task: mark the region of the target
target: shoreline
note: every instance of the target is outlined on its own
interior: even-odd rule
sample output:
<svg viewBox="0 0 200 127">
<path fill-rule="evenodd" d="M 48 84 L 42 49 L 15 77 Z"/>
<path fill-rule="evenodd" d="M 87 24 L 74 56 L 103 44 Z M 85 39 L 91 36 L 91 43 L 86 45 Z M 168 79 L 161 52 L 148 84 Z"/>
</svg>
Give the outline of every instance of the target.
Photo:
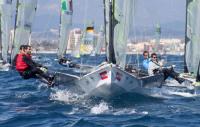
<svg viewBox="0 0 200 127">
<path fill-rule="evenodd" d="M 39 54 L 37 53 L 42 54 L 55 54 L 58 52 L 56 51 L 38 51 L 36 52 L 31 52 L 34 54 Z M 184 55 L 184 52 L 173 52 L 171 53 L 164 53 L 166 54 L 162 53 L 158 53 L 156 54 L 163 55 Z M 135 54 L 143 55 L 142 54 L 144 53 L 140 52 L 138 53 L 130 52 L 125 53 L 128 55 Z M 104 53 L 101 53 L 101 55 L 105 55 L 105 51 Z M 69 52 L 65 54 L 71 54 Z M 85 54 L 88 55 L 90 54 Z"/>
</svg>

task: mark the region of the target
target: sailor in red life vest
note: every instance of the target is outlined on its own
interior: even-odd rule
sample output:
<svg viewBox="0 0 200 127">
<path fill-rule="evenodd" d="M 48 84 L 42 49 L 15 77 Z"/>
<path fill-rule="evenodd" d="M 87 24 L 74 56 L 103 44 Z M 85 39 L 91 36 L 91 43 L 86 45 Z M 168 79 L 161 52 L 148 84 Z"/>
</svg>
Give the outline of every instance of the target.
<svg viewBox="0 0 200 127">
<path fill-rule="evenodd" d="M 46 74 L 47 69 L 45 69 L 42 65 L 37 63 L 32 60 L 31 53 L 31 47 L 28 45 L 22 45 L 21 47 L 20 45 L 20 50 L 19 54 L 16 55 L 15 63 L 16 67 L 16 69 L 24 79 L 35 78 L 43 78 L 48 81 L 48 84 L 51 85 L 52 85 L 52 82 L 54 78 L 47 73 Z"/>
</svg>

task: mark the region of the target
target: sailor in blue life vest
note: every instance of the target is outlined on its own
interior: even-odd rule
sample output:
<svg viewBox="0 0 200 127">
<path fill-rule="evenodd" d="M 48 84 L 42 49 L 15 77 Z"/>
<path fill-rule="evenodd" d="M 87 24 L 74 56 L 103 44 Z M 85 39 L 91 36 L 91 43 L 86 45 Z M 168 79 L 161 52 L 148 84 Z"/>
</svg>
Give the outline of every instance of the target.
<svg viewBox="0 0 200 127">
<path fill-rule="evenodd" d="M 152 53 L 151 56 L 151 61 L 149 62 L 148 69 L 148 74 L 151 75 L 155 75 L 157 73 L 163 73 L 164 75 L 164 80 L 165 80 L 169 77 L 173 78 L 174 79 L 180 83 L 180 84 L 185 81 L 184 79 L 179 77 L 179 73 L 175 72 L 173 68 L 174 67 L 167 68 L 162 66 L 162 64 L 158 62 L 157 58 L 157 54 L 156 53 Z"/>
<path fill-rule="evenodd" d="M 20 50 L 18 54 L 16 55 L 15 64 L 16 69 L 19 73 L 24 79 L 35 78 L 43 78 L 47 81 L 49 86 L 53 84 L 52 83 L 54 79 L 54 77 L 47 73 L 46 74 L 47 70 L 44 66 L 41 66 L 43 65 L 37 63 L 32 60 L 31 51 L 31 46 L 27 45 L 21 45 L 20 48 Z"/>
<path fill-rule="evenodd" d="M 144 59 L 142 63 L 144 69 L 147 70 L 148 70 L 149 62 L 150 62 L 149 53 L 148 51 L 144 51 L 143 53 L 143 57 Z"/>
<path fill-rule="evenodd" d="M 149 52 L 148 51 L 144 51 L 143 53 L 143 57 L 144 59 L 142 63 L 142 69 L 138 69 L 136 68 L 132 65 L 127 64 L 125 67 L 125 70 L 131 73 L 138 73 L 139 72 L 141 74 L 145 74 L 149 73 L 147 72 L 150 60 L 149 56 Z"/>
</svg>

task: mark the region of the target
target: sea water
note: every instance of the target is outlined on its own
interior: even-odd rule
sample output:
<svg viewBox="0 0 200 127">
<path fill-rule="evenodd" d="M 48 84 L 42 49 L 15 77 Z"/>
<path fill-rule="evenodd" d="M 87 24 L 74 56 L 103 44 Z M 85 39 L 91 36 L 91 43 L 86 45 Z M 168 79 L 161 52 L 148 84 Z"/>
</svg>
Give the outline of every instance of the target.
<svg viewBox="0 0 200 127">
<path fill-rule="evenodd" d="M 154 92 L 160 96 L 156 97 L 148 97 L 136 94 L 126 94 L 106 99 L 94 97 L 89 97 L 86 95 L 77 92 L 67 87 L 60 89 L 56 87 L 52 88 L 48 88 L 47 85 L 36 79 L 23 80 L 15 70 L 9 70 L 11 71 L 0 72 L 0 127 L 126 127 L 165 126 L 169 127 L 174 126 L 187 127 L 189 126 L 196 127 L 200 126 L 200 99 L 197 88 L 197 93 L 192 94 L 188 93 L 163 90 L 166 94 L 160 94 L 161 91 L 156 91 Z M 64 70 L 69 71 L 58 64 L 55 55 L 37 54 L 36 60 L 48 67 L 51 71 Z M 92 57 L 88 56 L 84 56 L 83 59 L 73 59 L 77 62 L 95 66 L 105 60 L 105 56 Z M 177 64 L 177 70 L 181 70 L 183 66 L 177 61 L 183 61 L 183 56 L 167 56 L 168 60 L 173 64 Z M 172 63 L 174 59 L 176 62 Z"/>
</svg>

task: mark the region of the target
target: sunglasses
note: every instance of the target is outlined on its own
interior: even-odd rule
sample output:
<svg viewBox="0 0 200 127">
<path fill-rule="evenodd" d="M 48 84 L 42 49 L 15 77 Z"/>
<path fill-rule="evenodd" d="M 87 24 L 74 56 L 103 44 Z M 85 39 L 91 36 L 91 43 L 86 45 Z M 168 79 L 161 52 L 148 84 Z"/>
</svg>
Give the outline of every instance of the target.
<svg viewBox="0 0 200 127">
<path fill-rule="evenodd" d="M 156 58 L 158 57 L 154 57 L 152 58 Z"/>
</svg>

